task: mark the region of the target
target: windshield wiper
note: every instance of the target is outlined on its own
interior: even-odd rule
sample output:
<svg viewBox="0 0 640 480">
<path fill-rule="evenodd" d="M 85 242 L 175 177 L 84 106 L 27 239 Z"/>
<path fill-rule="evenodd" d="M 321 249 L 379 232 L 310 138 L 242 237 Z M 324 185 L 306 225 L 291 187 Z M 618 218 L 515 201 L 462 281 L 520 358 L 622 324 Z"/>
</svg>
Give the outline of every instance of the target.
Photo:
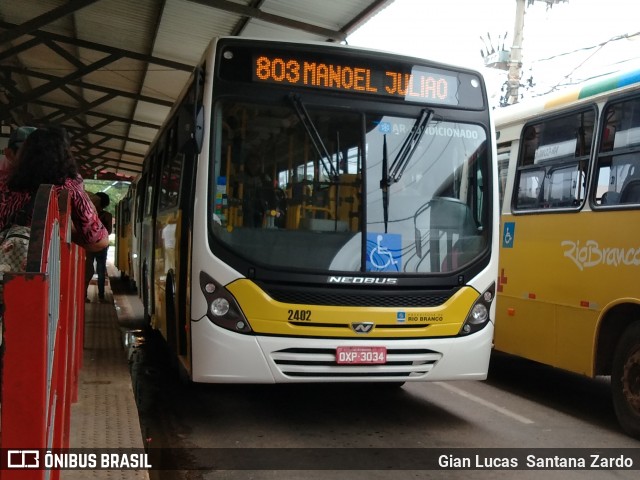
<svg viewBox="0 0 640 480">
<path fill-rule="evenodd" d="M 400 179 L 411 159 L 426 129 L 426 126 L 432 114 L 432 111 L 427 109 L 423 109 L 419 117 L 414 124 L 410 132 L 393 162 L 390 168 L 389 177 L 391 183 L 397 183 Z"/>
<path fill-rule="evenodd" d="M 388 159 L 387 146 L 386 133 L 383 137 L 383 144 L 382 167 L 382 175 L 380 183 L 380 187 L 382 191 L 383 211 L 383 216 L 385 229 L 385 233 L 387 233 L 388 221 L 388 209 L 389 203 L 388 194 L 388 190 L 391 184 L 388 169 Z"/>
<path fill-rule="evenodd" d="M 290 94 L 288 97 L 292 104 L 297 115 L 308 134 L 319 157 L 321 163 L 325 172 L 331 179 L 335 179 L 338 177 L 337 172 L 333 164 L 329 159 L 328 167 L 324 158 L 331 159 L 330 155 L 306 108 L 299 95 L 295 94 Z"/>
<path fill-rule="evenodd" d="M 388 227 L 389 187 L 393 184 L 398 182 L 401 178 L 413 155 L 426 129 L 426 127 L 433 112 L 427 109 L 423 109 L 420 115 L 414 124 L 410 132 L 392 163 L 390 168 L 388 168 L 388 158 L 386 136 L 384 134 L 383 143 L 382 170 L 382 177 L 380 183 L 380 187 L 382 191 L 384 225 L 386 234 Z"/>
</svg>

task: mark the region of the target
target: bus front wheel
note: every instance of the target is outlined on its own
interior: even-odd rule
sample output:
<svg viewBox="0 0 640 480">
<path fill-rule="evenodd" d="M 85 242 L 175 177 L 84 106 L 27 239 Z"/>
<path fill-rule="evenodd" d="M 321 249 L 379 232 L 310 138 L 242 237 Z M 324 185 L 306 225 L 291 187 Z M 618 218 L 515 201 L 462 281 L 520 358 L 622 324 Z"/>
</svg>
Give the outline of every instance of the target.
<svg viewBox="0 0 640 480">
<path fill-rule="evenodd" d="M 619 341 L 615 352 L 611 380 L 614 407 L 618 421 L 627 434 L 640 439 L 640 322 L 635 322 L 625 330 Z"/>
</svg>

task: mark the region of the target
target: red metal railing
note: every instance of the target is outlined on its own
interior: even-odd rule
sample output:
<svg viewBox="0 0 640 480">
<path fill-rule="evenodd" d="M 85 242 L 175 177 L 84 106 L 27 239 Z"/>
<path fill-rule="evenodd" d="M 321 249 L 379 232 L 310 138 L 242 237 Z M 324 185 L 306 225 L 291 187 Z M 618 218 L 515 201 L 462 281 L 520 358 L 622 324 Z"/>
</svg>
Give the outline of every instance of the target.
<svg viewBox="0 0 640 480">
<path fill-rule="evenodd" d="M 71 403 L 77 400 L 78 378 L 82 355 L 84 323 L 84 250 L 71 242 L 70 202 L 65 192 L 58 196 L 49 184 L 39 188 L 36 197 L 26 269 L 26 273 L 6 273 L 4 277 L 4 353 L 1 392 L 0 449 L 56 449 L 69 447 L 70 415 Z M 34 479 L 58 480 L 60 471 L 35 469 L 31 470 L 2 470 L 0 476 L 3 480 Z"/>
</svg>

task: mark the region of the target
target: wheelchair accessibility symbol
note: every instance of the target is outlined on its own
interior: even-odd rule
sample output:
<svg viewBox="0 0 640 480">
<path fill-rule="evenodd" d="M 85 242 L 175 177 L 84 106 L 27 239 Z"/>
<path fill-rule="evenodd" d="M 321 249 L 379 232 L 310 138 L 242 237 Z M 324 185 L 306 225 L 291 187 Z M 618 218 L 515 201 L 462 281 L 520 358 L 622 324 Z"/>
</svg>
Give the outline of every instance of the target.
<svg viewBox="0 0 640 480">
<path fill-rule="evenodd" d="M 515 222 L 506 222 L 504 225 L 503 232 L 502 241 L 503 239 L 502 246 L 504 248 L 513 248 L 513 245 L 515 237 Z"/>
<path fill-rule="evenodd" d="M 369 233 L 367 236 L 367 271 L 400 271 L 401 265 L 401 235 L 395 234 Z"/>
</svg>

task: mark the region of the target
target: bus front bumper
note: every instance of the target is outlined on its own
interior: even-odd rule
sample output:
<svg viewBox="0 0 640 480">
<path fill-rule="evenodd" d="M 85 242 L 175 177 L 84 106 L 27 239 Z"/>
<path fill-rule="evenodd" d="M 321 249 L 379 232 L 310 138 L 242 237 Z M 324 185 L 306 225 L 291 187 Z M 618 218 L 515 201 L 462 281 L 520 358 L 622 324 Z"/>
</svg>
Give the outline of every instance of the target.
<svg viewBox="0 0 640 480">
<path fill-rule="evenodd" d="M 450 338 L 394 339 L 334 339 L 244 335 L 225 330 L 203 319 L 192 323 L 192 378 L 194 382 L 211 383 L 254 383 L 385 382 L 468 380 L 486 380 L 493 337 L 493 323 L 489 322 L 485 328 L 469 336 Z M 386 351 L 386 361 L 382 364 L 337 364 L 335 351 L 339 347 L 358 347 L 365 350 L 374 347 L 378 352 L 382 346 Z"/>
</svg>

